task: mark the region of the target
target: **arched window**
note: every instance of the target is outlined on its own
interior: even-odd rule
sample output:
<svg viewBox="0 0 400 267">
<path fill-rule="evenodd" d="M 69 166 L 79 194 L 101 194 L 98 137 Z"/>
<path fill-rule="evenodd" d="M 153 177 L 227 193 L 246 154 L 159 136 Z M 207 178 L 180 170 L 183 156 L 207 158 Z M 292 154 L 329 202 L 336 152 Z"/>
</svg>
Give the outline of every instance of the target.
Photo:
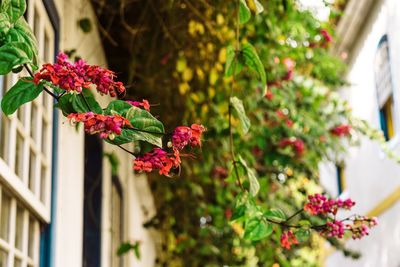
<svg viewBox="0 0 400 267">
<path fill-rule="evenodd" d="M 386 141 L 390 140 L 394 136 L 395 132 L 394 125 L 394 115 L 393 88 L 391 72 L 389 51 L 389 47 L 387 35 L 384 35 L 379 42 L 374 64 L 375 83 L 376 87 L 379 107 L 380 125 L 385 137 Z"/>
</svg>

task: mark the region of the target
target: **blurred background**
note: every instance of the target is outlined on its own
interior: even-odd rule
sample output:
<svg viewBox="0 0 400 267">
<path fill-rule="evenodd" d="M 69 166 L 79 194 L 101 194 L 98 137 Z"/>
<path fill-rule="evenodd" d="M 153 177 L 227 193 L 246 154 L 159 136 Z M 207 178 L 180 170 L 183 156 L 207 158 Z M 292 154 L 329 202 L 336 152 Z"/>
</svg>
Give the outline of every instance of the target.
<svg viewBox="0 0 400 267">
<path fill-rule="evenodd" d="M 259 0 L 265 10 L 240 29 L 241 43 L 251 42 L 255 47 L 267 72 L 267 85 L 260 83 L 251 72 L 239 74 L 233 89 L 235 94 L 242 99 L 251 123 L 250 132 L 242 137 L 239 131 L 234 134 L 237 153 L 246 158 L 258 175 L 261 189 L 256 202 L 268 208 L 280 207 L 288 215 L 303 207 L 308 194 L 325 193 L 332 197 L 351 198 L 357 203 L 353 213 L 379 217 L 379 225 L 361 240 L 324 238 L 312 233 L 289 251 L 280 246 L 281 229 L 275 229 L 271 236 L 258 242 L 242 240 L 242 225 L 229 222 L 233 215 L 233 204 L 240 189 L 230 174 L 228 109 L 232 78 L 225 78 L 226 47 L 235 40 L 236 1 L 201 0 L 29 0 L 26 15 L 38 41 L 41 62 L 53 61 L 58 51 L 66 51 L 72 59 L 83 58 L 89 63 L 109 67 L 128 88 L 126 98 L 137 100 L 148 99 L 153 113 L 171 130 L 178 125 L 203 124 L 208 128 L 201 150 L 194 159 L 184 159 L 180 175 L 171 178 L 133 173 L 132 157 L 93 136 L 85 136 L 82 129 L 69 128 L 66 121 L 54 108 L 46 95 L 22 107 L 11 117 L 1 116 L 0 124 L 0 267 L 39 266 L 83 266 L 87 267 L 158 266 L 184 267 L 207 266 L 369 266 L 400 267 L 400 167 L 396 154 L 400 152 L 400 55 L 397 51 L 400 47 L 400 2 L 396 0 Z M 1 77 L 0 97 L 17 80 L 17 75 Z M 334 130 L 339 125 L 348 125 L 351 130 L 346 136 Z M 149 149 L 144 144 L 138 143 L 127 148 L 140 152 Z M 292 140 L 294 145 L 289 147 L 281 146 L 284 140 Z M 233 120 L 233 127 L 239 129 L 239 121 Z M 101 97 L 103 105 L 109 99 Z M 307 218 L 305 214 L 296 219 Z"/>
</svg>

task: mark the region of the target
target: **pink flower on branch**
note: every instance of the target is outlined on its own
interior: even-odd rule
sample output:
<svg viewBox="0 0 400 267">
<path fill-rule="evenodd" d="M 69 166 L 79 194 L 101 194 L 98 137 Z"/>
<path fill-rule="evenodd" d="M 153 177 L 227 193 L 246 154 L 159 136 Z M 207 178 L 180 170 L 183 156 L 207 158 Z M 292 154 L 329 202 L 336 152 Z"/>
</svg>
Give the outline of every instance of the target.
<svg viewBox="0 0 400 267">
<path fill-rule="evenodd" d="M 350 199 L 343 200 L 339 199 L 329 199 L 326 197 L 320 194 L 316 194 L 314 195 L 309 195 L 308 198 L 308 203 L 305 204 L 304 209 L 306 211 L 313 215 L 326 214 L 330 214 L 328 213 L 335 215 L 337 212 L 339 208 L 350 210 L 355 204 L 355 202 Z"/>
<path fill-rule="evenodd" d="M 339 125 L 330 130 L 331 133 L 336 136 L 341 137 L 345 136 L 349 136 L 351 132 L 351 126 L 347 124 L 342 124 L 340 125 Z"/>
<path fill-rule="evenodd" d="M 172 146 L 177 149 L 181 150 L 187 146 L 188 145 L 193 146 L 191 147 L 201 146 L 201 136 L 204 131 L 206 131 L 206 128 L 204 126 L 196 124 L 192 124 L 191 127 L 184 126 L 180 126 L 175 129 L 172 136 Z"/>
<path fill-rule="evenodd" d="M 142 102 L 137 101 L 133 101 L 127 100 L 126 102 L 132 105 L 133 106 L 145 109 L 146 111 L 150 111 L 150 105 L 148 101 L 149 100 L 142 100 Z"/>
<path fill-rule="evenodd" d="M 170 176 L 171 169 L 175 168 L 179 168 L 181 163 L 180 156 L 178 150 L 174 149 L 174 153 L 169 153 L 164 150 L 159 148 L 156 148 L 145 154 L 142 156 L 138 157 L 134 160 L 134 164 L 133 168 L 135 171 L 139 171 L 150 172 L 154 170 L 159 170 L 160 175 Z"/>
<path fill-rule="evenodd" d="M 76 61 L 74 64 L 70 63 L 66 54 L 60 52 L 57 57 L 57 61 L 53 64 L 44 64 L 40 70 L 34 75 L 34 83 L 37 84 L 42 80 L 46 80 L 68 92 L 81 92 L 83 88 L 90 89 L 91 85 L 95 85 L 97 90 L 101 94 L 108 94 L 113 97 L 114 97 L 125 92 L 125 88 L 122 82 L 115 81 L 116 76 L 114 72 L 95 65 L 88 65 L 85 61 L 81 60 Z"/>
<path fill-rule="evenodd" d="M 126 126 L 130 126 L 130 122 L 125 118 L 119 115 L 106 115 L 96 114 L 92 112 L 85 113 L 73 113 L 69 114 L 67 118 L 73 123 L 82 122 L 84 125 L 84 130 L 89 134 L 99 134 L 101 138 L 105 138 L 114 139 L 114 135 L 120 135 L 123 127 Z"/>
</svg>

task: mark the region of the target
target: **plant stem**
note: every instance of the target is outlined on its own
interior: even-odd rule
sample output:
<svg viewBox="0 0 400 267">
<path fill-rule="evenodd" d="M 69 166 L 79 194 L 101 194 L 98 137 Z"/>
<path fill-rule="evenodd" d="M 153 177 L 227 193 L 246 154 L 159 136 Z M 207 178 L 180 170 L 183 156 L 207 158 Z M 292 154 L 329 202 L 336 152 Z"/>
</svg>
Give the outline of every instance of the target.
<svg viewBox="0 0 400 267">
<path fill-rule="evenodd" d="M 120 145 L 117 145 L 119 148 L 130 154 L 135 157 L 135 154 L 133 152 L 126 149 Z"/>
<path fill-rule="evenodd" d="M 287 222 L 302 212 L 303 212 L 303 208 L 299 210 L 287 218 L 285 222 Z"/>
<path fill-rule="evenodd" d="M 235 54 L 232 81 L 230 90 L 229 101 L 228 111 L 229 129 L 230 151 L 232 159 L 233 166 L 237 181 L 242 191 L 246 191 L 245 190 L 240 179 L 240 176 L 238 171 L 236 157 L 235 153 L 234 144 L 232 125 L 232 106 L 230 102 L 230 100 L 232 97 L 235 84 L 235 79 L 236 67 L 238 63 L 238 54 L 240 49 L 239 34 L 239 26 L 240 28 L 239 15 L 240 1 L 241 0 L 237 1 L 237 8 L 236 13 L 237 11 L 236 31 L 236 35 Z"/>
</svg>

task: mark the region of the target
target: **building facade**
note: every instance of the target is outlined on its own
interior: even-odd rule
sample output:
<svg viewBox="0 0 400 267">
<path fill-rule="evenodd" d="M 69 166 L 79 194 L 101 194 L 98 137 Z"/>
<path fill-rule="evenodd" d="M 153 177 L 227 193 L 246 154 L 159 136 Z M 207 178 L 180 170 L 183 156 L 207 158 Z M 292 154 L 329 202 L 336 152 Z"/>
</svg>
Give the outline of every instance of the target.
<svg viewBox="0 0 400 267">
<path fill-rule="evenodd" d="M 337 31 L 338 39 L 332 51 L 347 60 L 349 67 L 347 78 L 349 85 L 340 92 L 348 101 L 356 117 L 366 120 L 374 127 L 383 130 L 387 147 L 399 154 L 400 148 L 400 35 L 398 30 L 400 26 L 400 2 L 396 0 L 350 0 L 338 25 Z M 353 213 L 379 217 L 379 225 L 371 231 L 368 237 L 355 241 L 351 240 L 345 241 L 348 247 L 360 252 L 362 256 L 357 260 L 344 257 L 342 253 L 329 249 L 326 261 L 326 266 L 366 266 L 396 267 L 400 266 L 400 193 L 400 165 L 393 160 L 388 158 L 379 144 L 362 138 L 360 147 L 352 148 L 344 158 L 344 165 L 339 168 L 329 164 L 321 167 L 322 180 L 331 194 L 352 198 L 357 203 Z"/>
<path fill-rule="evenodd" d="M 93 136 L 85 136 L 81 128 L 71 127 L 64 117 L 53 106 L 53 100 L 44 93 L 43 96 L 23 106 L 12 116 L 1 115 L 0 124 L 0 267 L 64 267 L 82 266 L 87 267 L 152 266 L 155 260 L 155 235 L 142 227 L 143 223 L 154 215 L 154 206 L 146 177 L 135 177 L 132 170 L 132 158 L 127 154 Z M 52 62 L 58 51 L 76 49 L 76 53 L 89 63 L 106 67 L 107 63 L 97 29 L 97 21 L 89 1 L 83 0 L 29 0 L 25 17 L 33 29 L 38 42 L 41 62 Z M 122 242 L 140 242 L 141 260 L 138 260 L 132 252 L 122 257 L 117 256 L 116 251 Z M 17 81 L 17 75 L 0 76 L 0 97 Z M 104 155 L 112 153 L 118 157 L 119 165 L 117 172 L 113 171 L 110 162 Z M 77 25 L 80 19 L 90 20 L 93 29 L 86 33 Z M 110 99 L 101 97 L 100 101 L 104 106 Z"/>
</svg>

